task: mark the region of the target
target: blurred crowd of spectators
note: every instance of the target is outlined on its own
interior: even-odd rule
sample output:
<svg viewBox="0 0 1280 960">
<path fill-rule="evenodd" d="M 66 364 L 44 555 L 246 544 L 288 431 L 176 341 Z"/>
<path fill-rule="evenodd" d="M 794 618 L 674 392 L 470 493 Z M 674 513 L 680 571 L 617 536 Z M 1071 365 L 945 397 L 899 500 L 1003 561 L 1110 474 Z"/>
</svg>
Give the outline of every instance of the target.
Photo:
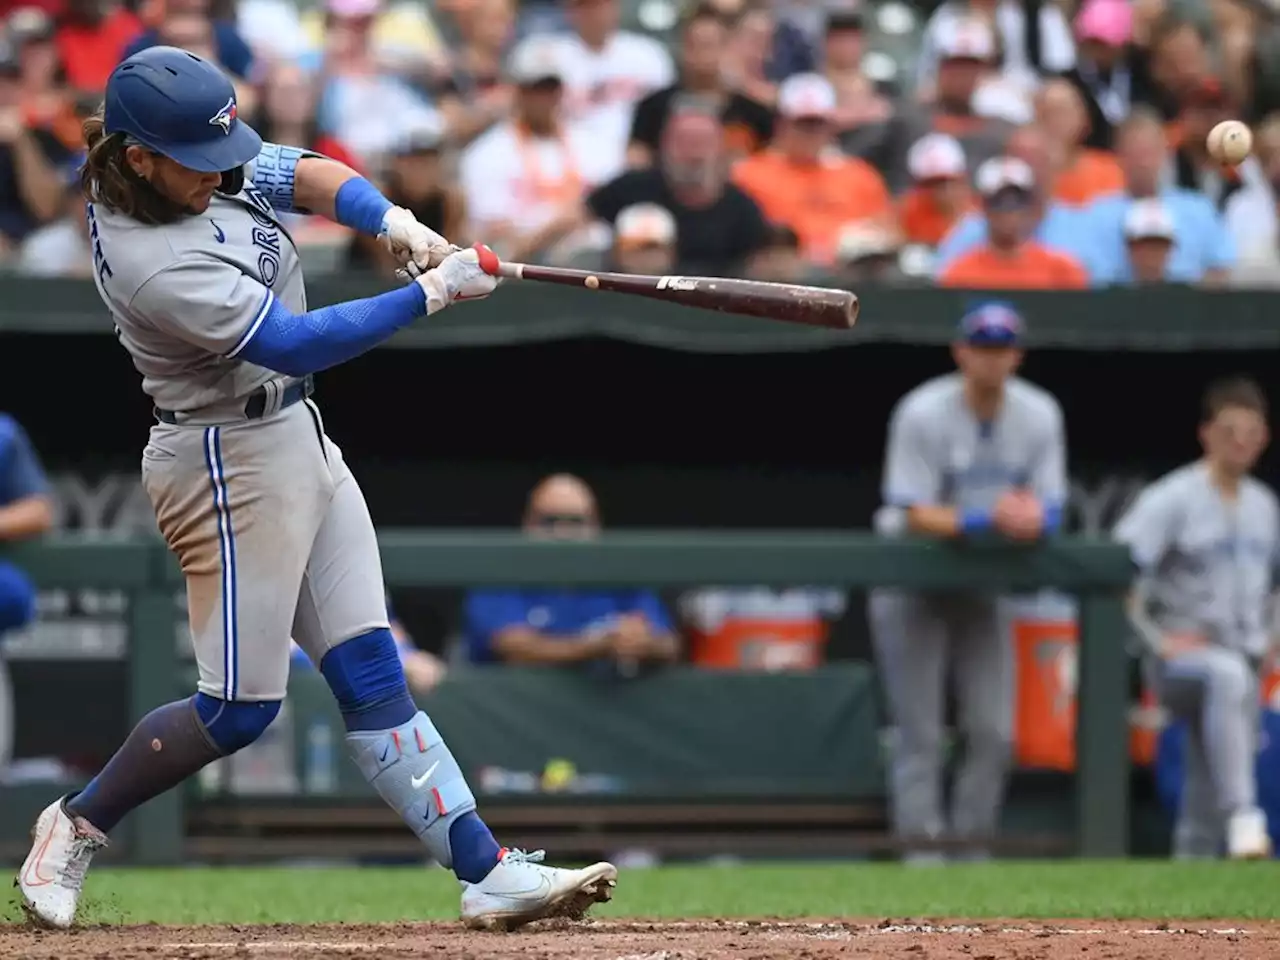
<svg viewBox="0 0 1280 960">
<path fill-rule="evenodd" d="M 241 113 L 269 139 L 306 146 L 344 160 L 379 182 L 390 197 L 457 242 L 487 241 L 505 256 L 650 273 L 665 271 L 995 287 L 1074 287 L 1163 282 L 1273 286 L 1280 281 L 1276 204 L 1280 182 L 1280 15 L 1267 0 L 956 0 L 910 4 L 895 0 L 706 0 L 679 8 L 674 0 L 500 0 L 303 0 L 0 0 L 0 255 L 10 270 L 53 276 L 87 275 L 90 260 L 75 179 L 82 117 L 95 109 L 114 63 L 145 44 L 173 43 L 218 61 L 238 83 Z M 312 271 L 392 269 L 377 245 L 315 220 L 294 218 L 291 231 Z M 1254 124 L 1257 152 L 1238 168 L 1224 170 L 1205 155 L 1206 131 L 1226 117 Z"/>
</svg>

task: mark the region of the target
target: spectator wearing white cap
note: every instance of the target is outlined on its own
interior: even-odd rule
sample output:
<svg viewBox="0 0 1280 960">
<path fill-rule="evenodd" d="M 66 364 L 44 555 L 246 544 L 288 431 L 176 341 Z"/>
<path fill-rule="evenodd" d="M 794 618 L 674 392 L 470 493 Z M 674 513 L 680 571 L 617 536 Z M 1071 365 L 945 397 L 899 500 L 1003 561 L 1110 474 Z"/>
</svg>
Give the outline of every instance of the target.
<svg viewBox="0 0 1280 960">
<path fill-rule="evenodd" d="M 668 274 L 675 269 L 677 260 L 677 224 L 672 214 L 662 206 L 651 203 L 641 203 L 629 206 L 620 211 L 614 224 L 610 269 L 626 273 L 654 275 Z"/>
<path fill-rule="evenodd" d="M 941 286 L 983 289 L 1082 289 L 1089 285 L 1088 276 L 1083 266 L 1069 254 L 1047 246 L 1034 239 L 1036 191 L 1037 187 L 1035 174 L 1026 162 L 1012 155 L 988 160 L 977 170 L 976 187 L 982 199 L 987 241 L 946 264 L 936 277 Z"/>
<path fill-rule="evenodd" d="M 847 223 L 870 219 L 890 227 L 896 219 L 887 187 L 879 172 L 864 160 L 844 155 L 835 144 L 835 93 L 829 81 L 818 73 L 795 74 L 781 84 L 778 99 L 779 121 L 772 146 L 739 162 L 734 169 L 733 180 L 754 199 L 770 221 L 789 225 L 799 236 L 803 250 L 809 261 L 823 265 L 833 263 L 838 232 Z"/>
<path fill-rule="evenodd" d="M 1032 238 L 1043 247 L 1063 251 L 1085 266 L 1093 283 L 1107 282 L 1120 261 L 1125 261 L 1118 219 L 1110 246 L 1100 245 L 1094 223 L 1093 206 L 1082 210 L 1070 207 L 1053 199 L 1048 190 L 1055 174 L 1047 134 L 1035 124 L 1015 129 L 1006 143 L 1004 155 L 1022 160 L 1031 171 L 1034 183 L 1030 212 Z M 941 272 L 955 259 L 986 241 L 987 218 L 979 214 L 969 214 L 960 220 L 937 248 L 936 269 Z"/>
<path fill-rule="evenodd" d="M 900 238 L 896 232 L 879 223 L 871 222 L 845 224 L 838 235 L 836 254 L 837 275 L 841 284 L 850 285 L 872 283 L 894 284 L 905 278 L 899 266 Z"/>
<path fill-rule="evenodd" d="M 1170 209 L 1158 197 L 1135 200 L 1126 211 L 1123 228 L 1130 265 L 1129 281 L 1132 286 L 1168 283 L 1167 268 L 1176 239 L 1176 225 Z"/>
<path fill-rule="evenodd" d="M 935 76 L 927 99 L 903 110 L 907 132 L 895 165 L 904 166 L 906 149 L 927 132 L 943 132 L 955 137 L 963 146 L 970 175 L 986 160 L 1001 154 L 1014 125 L 1007 118 L 978 109 L 984 106 L 983 92 L 996 74 L 998 51 L 995 36 L 985 19 L 972 18 L 949 18 L 936 37 L 938 59 Z"/>
<path fill-rule="evenodd" d="M 968 178 L 965 154 L 958 140 L 948 134 L 935 132 L 926 135 L 913 144 L 907 155 L 907 165 L 911 186 L 899 199 L 899 223 L 906 243 L 934 249 L 966 214 L 977 210 Z"/>
<path fill-rule="evenodd" d="M 1099 269 L 1094 278 L 1105 283 L 1127 284 L 1129 261 L 1124 251 L 1124 216 L 1133 203 L 1143 198 L 1158 198 L 1171 213 L 1177 234 L 1167 265 L 1167 277 L 1173 282 L 1214 286 L 1226 283 L 1237 257 L 1237 248 L 1213 204 L 1203 193 L 1169 183 L 1170 155 L 1164 124 L 1154 111 L 1139 104 L 1117 128 L 1115 140 L 1118 159 L 1125 175 L 1125 192 L 1099 198 L 1083 210 L 1084 218 L 1080 233 L 1094 252 L 1093 262 Z"/>
<path fill-rule="evenodd" d="M 458 167 L 464 201 L 475 233 L 506 258 L 523 259 L 548 252 L 539 234 L 568 205 L 580 202 L 585 193 L 608 177 L 611 161 L 588 127 L 565 118 L 562 105 L 563 85 L 560 58 L 548 43 L 519 45 L 511 57 L 508 70 L 517 89 L 513 117 L 490 128 L 462 153 Z M 581 236 L 564 238 L 569 246 L 577 246 Z"/>
<path fill-rule="evenodd" d="M 1007 80 L 1031 93 L 1040 76 L 1068 71 L 1075 65 L 1075 48 L 1071 32 L 1061 6 L 1057 3 L 1034 0 L 947 0 L 936 9 L 926 25 L 917 62 L 917 83 L 923 90 L 931 89 L 938 76 L 939 66 L 949 33 L 956 22 L 978 17 L 991 26 L 1001 55 L 1001 72 Z"/>
<path fill-rule="evenodd" d="M 614 176 L 624 168 L 633 111 L 643 96 L 674 83 L 675 69 L 667 49 L 653 38 L 618 28 L 621 15 L 620 0 L 561 0 L 573 32 L 549 36 L 534 34 L 522 42 L 515 53 L 530 45 L 547 46 L 558 67 L 565 89 L 565 117 L 591 131 L 600 163 L 607 176 Z"/>
</svg>

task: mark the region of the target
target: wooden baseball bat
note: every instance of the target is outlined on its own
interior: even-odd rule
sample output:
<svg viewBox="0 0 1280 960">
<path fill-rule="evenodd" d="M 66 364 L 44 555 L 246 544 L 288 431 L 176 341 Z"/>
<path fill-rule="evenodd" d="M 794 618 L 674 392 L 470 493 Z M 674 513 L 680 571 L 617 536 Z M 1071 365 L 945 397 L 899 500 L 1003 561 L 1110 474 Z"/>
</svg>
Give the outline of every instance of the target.
<svg viewBox="0 0 1280 960">
<path fill-rule="evenodd" d="M 623 293 L 673 302 L 715 311 L 758 317 L 783 322 L 843 330 L 852 329 L 858 317 L 860 306 L 856 294 L 846 290 L 750 280 L 705 277 L 636 275 L 543 266 L 501 261 L 491 249 L 481 244 L 475 244 L 481 266 L 489 275 L 518 280 L 528 280 Z"/>
</svg>

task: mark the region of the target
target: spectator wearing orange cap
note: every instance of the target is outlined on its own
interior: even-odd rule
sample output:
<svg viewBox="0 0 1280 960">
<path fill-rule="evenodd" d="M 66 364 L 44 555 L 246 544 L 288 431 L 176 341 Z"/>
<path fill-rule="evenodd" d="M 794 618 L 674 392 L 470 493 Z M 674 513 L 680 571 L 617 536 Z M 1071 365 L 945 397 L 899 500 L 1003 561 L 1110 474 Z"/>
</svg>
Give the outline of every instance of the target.
<svg viewBox="0 0 1280 960">
<path fill-rule="evenodd" d="M 986 162 L 980 167 L 976 178 L 986 220 L 987 241 L 954 259 L 937 278 L 940 286 L 985 289 L 1081 289 L 1089 286 L 1085 268 L 1071 256 L 1033 240 L 1036 181 L 1030 165 L 1015 157 L 1001 157 Z"/>
<path fill-rule="evenodd" d="M 832 263 L 839 229 L 846 223 L 867 219 L 893 223 L 894 217 L 889 191 L 879 173 L 867 162 L 844 155 L 834 146 L 836 96 L 827 78 L 812 73 L 793 75 L 781 85 L 778 99 L 779 121 L 772 147 L 740 162 L 734 167 L 733 180 L 757 201 L 768 220 L 790 225 L 797 233 L 806 257 L 816 263 Z"/>
<path fill-rule="evenodd" d="M 912 184 L 899 201 L 899 221 L 905 242 L 935 249 L 959 220 L 976 207 L 968 181 L 964 151 L 957 139 L 946 133 L 931 133 L 914 143 L 907 154 L 907 166 Z"/>
<path fill-rule="evenodd" d="M 677 223 L 669 210 L 655 203 L 639 203 L 627 207 L 620 211 L 614 223 L 613 240 L 610 269 L 626 273 L 649 275 L 665 275 L 675 270 L 677 259 Z"/>
<path fill-rule="evenodd" d="M 1052 196 L 1061 203 L 1073 207 L 1083 207 L 1103 196 L 1124 193 L 1126 177 L 1115 156 L 1111 152 L 1088 148 L 1084 145 L 1088 132 L 1088 115 L 1078 89 L 1065 79 L 1055 79 L 1046 82 L 1036 94 L 1036 119 L 1046 137 L 1056 175 L 1052 187 Z"/>
</svg>

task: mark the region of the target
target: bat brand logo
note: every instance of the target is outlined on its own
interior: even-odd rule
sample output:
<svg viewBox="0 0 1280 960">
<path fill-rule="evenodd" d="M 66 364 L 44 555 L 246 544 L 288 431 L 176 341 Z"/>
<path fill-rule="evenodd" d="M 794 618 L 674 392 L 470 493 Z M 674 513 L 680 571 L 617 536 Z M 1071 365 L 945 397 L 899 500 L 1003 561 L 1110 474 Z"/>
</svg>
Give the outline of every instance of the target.
<svg viewBox="0 0 1280 960">
<path fill-rule="evenodd" d="M 222 109 L 209 120 L 209 124 L 220 127 L 225 135 L 229 135 L 232 124 L 237 116 L 237 107 L 233 96 L 227 102 Z"/>
<path fill-rule="evenodd" d="M 684 291 L 694 291 L 697 287 L 697 281 L 691 278 L 676 276 L 661 276 L 657 284 L 657 290 Z"/>
</svg>

